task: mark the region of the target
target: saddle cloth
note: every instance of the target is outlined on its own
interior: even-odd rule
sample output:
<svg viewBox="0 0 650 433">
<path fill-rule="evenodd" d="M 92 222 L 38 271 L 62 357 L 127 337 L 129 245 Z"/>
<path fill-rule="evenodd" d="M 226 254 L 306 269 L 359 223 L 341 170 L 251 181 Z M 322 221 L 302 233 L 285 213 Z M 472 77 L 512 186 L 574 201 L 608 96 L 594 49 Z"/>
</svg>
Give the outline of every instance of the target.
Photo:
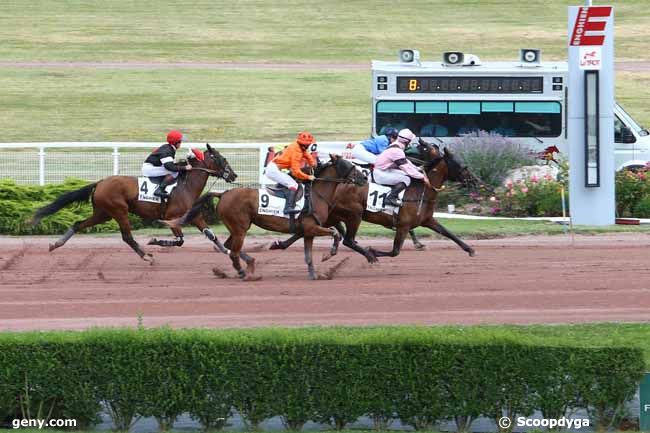
<svg viewBox="0 0 650 433">
<path fill-rule="evenodd" d="M 138 177 L 138 200 L 143 201 L 155 203 L 161 203 L 161 198 L 153 195 L 153 194 L 162 180 L 162 177 L 154 177 L 153 180 L 149 178 L 145 177 Z M 177 185 L 177 181 L 171 185 L 167 186 L 165 190 L 169 195 Z"/>
<path fill-rule="evenodd" d="M 286 195 L 288 191 L 285 187 L 276 185 L 258 189 L 258 214 L 276 216 L 284 218 L 289 218 L 289 215 L 284 213 L 284 210 L 286 202 Z M 304 189 L 301 184 L 299 187 L 296 202 L 296 210 L 302 210 L 305 204 Z"/>
<path fill-rule="evenodd" d="M 389 214 L 399 213 L 400 207 L 389 206 L 385 205 L 385 200 L 392 188 L 389 186 L 381 185 L 374 182 L 368 182 L 369 187 L 368 192 L 366 210 L 370 212 L 383 212 Z M 399 193 L 399 199 L 403 199 L 405 191 Z"/>
</svg>

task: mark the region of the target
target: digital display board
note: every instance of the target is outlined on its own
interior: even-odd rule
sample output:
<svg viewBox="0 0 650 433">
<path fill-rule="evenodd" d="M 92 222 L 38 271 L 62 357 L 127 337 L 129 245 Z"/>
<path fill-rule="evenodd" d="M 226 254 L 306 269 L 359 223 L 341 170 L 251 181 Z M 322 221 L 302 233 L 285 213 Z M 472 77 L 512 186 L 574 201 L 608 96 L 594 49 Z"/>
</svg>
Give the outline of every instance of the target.
<svg viewBox="0 0 650 433">
<path fill-rule="evenodd" d="M 495 93 L 499 94 L 526 93 L 543 93 L 543 77 L 431 77 L 425 77 L 401 76 L 397 78 L 397 93 Z"/>
</svg>

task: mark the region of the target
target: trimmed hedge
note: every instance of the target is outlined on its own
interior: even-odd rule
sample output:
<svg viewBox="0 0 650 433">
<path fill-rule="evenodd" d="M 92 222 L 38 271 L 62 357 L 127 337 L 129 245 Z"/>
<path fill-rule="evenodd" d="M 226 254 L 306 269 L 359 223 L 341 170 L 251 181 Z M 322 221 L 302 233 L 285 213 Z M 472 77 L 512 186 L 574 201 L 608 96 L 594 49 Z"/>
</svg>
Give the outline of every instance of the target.
<svg viewBox="0 0 650 433">
<path fill-rule="evenodd" d="M 36 210 L 50 203 L 64 193 L 76 190 L 90 184 L 86 181 L 72 178 L 68 178 L 61 184 L 51 184 L 43 186 L 29 185 L 17 185 L 14 180 L 0 179 L 0 235 L 51 235 L 62 234 L 77 221 L 87 218 L 92 214 L 92 206 L 90 201 L 72 204 L 62 209 L 53 215 L 46 217 L 39 225 L 33 226 L 27 223 Z M 108 233 L 119 232 L 119 226 L 113 219 L 106 223 L 91 227 L 84 232 L 88 233 Z M 132 230 L 148 227 L 165 227 L 156 221 L 146 221 L 133 214 L 128 214 Z M 204 214 L 207 222 L 213 225 L 219 223 L 213 208 Z"/>
<path fill-rule="evenodd" d="M 464 431 L 478 415 L 497 419 L 503 415 L 529 415 L 537 408 L 549 417 L 561 417 L 570 408 L 586 408 L 597 427 L 606 428 L 615 423 L 624 403 L 632 399 L 645 367 L 642 351 L 633 347 L 583 347 L 552 339 L 521 338 L 497 329 L 398 327 L 394 328 L 325 328 L 234 330 L 93 330 L 84 332 L 0 333 L 0 418 L 34 415 L 39 409 L 53 418 L 76 418 L 81 429 L 95 423 L 103 403 L 109 410 L 118 429 L 126 431 L 139 416 L 156 416 L 163 430 L 171 427 L 178 416 L 187 411 L 209 429 L 218 429 L 235 408 L 253 428 L 269 417 L 280 415 L 288 429 L 297 430 L 308 420 L 332 423 L 338 430 L 364 414 L 374 418 L 377 427 L 385 427 L 396 417 L 418 429 L 429 429 L 437 421 L 454 419 Z"/>
</svg>

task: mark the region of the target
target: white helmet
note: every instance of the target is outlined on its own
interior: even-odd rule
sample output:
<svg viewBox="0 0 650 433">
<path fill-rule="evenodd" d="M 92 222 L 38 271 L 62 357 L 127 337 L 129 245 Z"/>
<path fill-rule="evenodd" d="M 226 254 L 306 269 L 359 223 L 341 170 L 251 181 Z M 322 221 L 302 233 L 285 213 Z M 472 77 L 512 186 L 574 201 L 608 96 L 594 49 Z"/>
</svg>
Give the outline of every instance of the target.
<svg viewBox="0 0 650 433">
<path fill-rule="evenodd" d="M 400 130 L 398 134 L 397 142 L 403 145 L 404 146 L 408 146 L 416 137 L 414 133 L 409 129 L 405 128 L 405 129 Z"/>
</svg>

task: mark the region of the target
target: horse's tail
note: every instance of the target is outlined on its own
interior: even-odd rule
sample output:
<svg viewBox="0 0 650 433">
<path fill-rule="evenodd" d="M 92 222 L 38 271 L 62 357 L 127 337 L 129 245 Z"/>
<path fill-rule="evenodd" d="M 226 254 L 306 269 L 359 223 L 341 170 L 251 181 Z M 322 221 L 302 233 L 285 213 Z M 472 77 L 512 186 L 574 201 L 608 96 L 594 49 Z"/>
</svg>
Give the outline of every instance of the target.
<svg viewBox="0 0 650 433">
<path fill-rule="evenodd" d="M 191 209 L 186 212 L 183 216 L 172 220 L 161 220 L 161 222 L 171 228 L 179 228 L 190 223 L 203 211 L 204 207 L 214 208 L 213 199 L 216 197 L 220 199 L 223 193 L 219 192 L 208 192 L 199 198 L 194 204 Z"/>
<path fill-rule="evenodd" d="M 89 200 L 96 186 L 100 182 L 96 182 L 85 186 L 77 190 L 65 193 L 60 196 L 51 203 L 37 210 L 30 220 L 29 223 L 36 226 L 45 217 L 54 214 L 64 207 L 70 204 Z"/>
</svg>

